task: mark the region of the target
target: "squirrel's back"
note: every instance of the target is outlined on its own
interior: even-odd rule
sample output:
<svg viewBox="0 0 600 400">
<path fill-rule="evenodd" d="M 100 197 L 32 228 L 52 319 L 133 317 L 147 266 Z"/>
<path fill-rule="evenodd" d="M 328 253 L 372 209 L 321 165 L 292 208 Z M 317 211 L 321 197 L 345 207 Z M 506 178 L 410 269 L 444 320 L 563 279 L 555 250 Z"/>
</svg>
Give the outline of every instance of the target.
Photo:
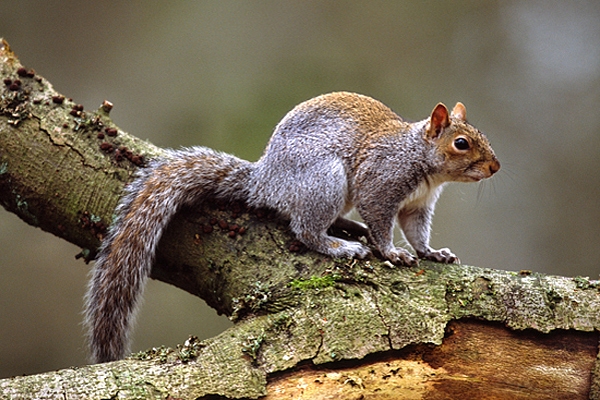
<svg viewBox="0 0 600 400">
<path fill-rule="evenodd" d="M 266 151 L 271 147 L 271 143 L 279 139 L 290 140 L 295 137 L 314 138 L 320 140 L 325 136 L 351 137 L 364 142 L 366 137 L 372 137 L 380 135 L 392 135 L 404 131 L 408 124 L 397 114 L 381 102 L 365 95 L 348 92 L 335 92 L 318 96 L 301 103 L 288 112 L 276 127 Z M 319 145 L 325 146 L 336 145 L 335 141 L 329 140 L 319 141 Z M 347 147 L 353 145 L 350 143 L 336 143 L 342 146 Z"/>
<path fill-rule="evenodd" d="M 251 175 L 249 203 L 257 207 L 270 207 L 278 210 L 287 217 L 296 210 L 302 209 L 307 196 L 332 196 L 344 187 L 344 202 L 348 203 L 354 174 L 361 163 L 379 144 L 387 142 L 394 145 L 393 151 L 397 155 L 405 149 L 423 147 L 422 140 L 416 135 L 410 139 L 410 124 L 381 102 L 368 96 L 349 92 L 335 92 L 315 97 L 299 104 L 286 114 L 276 127 L 263 155 Z M 303 187 L 313 194 L 300 193 Z"/>
</svg>

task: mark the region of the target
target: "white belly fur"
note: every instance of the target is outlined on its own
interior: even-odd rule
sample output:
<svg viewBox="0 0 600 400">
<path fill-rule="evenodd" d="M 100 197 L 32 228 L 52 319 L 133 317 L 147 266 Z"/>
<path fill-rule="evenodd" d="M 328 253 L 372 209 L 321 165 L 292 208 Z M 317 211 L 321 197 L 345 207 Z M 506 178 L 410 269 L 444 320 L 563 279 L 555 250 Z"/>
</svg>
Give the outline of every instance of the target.
<svg viewBox="0 0 600 400">
<path fill-rule="evenodd" d="M 444 181 L 438 182 L 431 179 L 426 179 L 418 185 L 415 190 L 400 203 L 399 210 L 406 209 L 429 207 L 430 204 L 435 203 L 442 191 L 444 186 Z"/>
</svg>

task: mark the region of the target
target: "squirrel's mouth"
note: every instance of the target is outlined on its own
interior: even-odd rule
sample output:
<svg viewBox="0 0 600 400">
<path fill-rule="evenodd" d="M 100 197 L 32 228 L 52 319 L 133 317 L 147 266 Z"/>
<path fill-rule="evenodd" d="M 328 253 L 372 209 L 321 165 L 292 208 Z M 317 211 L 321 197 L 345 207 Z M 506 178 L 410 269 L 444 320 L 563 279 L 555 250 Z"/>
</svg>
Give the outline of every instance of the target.
<svg viewBox="0 0 600 400">
<path fill-rule="evenodd" d="M 486 178 L 488 178 L 480 175 L 477 176 L 473 175 L 463 175 L 464 180 L 462 181 L 465 182 L 478 182 Z"/>
<path fill-rule="evenodd" d="M 474 166 L 472 165 L 464 171 L 464 176 L 467 182 L 478 182 L 484 179 L 490 178 L 492 176 L 500 169 L 500 164 L 497 159 L 493 159 L 493 160 L 485 163 Z"/>
<path fill-rule="evenodd" d="M 463 173 L 464 174 L 459 175 L 459 179 L 458 180 L 462 182 L 478 182 L 484 179 L 490 178 L 493 174 L 489 173 L 486 174 L 484 171 L 477 169 L 479 170 L 468 170 Z"/>
</svg>

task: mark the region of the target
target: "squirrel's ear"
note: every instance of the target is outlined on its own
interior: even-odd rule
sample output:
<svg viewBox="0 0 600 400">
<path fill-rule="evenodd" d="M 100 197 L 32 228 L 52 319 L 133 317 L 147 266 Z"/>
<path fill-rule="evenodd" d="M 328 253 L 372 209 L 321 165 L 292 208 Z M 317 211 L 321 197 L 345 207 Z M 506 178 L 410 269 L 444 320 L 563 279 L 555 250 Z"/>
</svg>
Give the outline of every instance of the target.
<svg viewBox="0 0 600 400">
<path fill-rule="evenodd" d="M 448 110 L 444 104 L 438 103 L 432 112 L 430 119 L 430 123 L 427 132 L 427 138 L 433 139 L 439 136 L 443 129 L 450 125 Z"/>
<path fill-rule="evenodd" d="M 457 102 L 453 110 L 452 111 L 451 116 L 462 121 L 466 121 L 466 109 L 464 105 L 460 102 Z"/>
</svg>

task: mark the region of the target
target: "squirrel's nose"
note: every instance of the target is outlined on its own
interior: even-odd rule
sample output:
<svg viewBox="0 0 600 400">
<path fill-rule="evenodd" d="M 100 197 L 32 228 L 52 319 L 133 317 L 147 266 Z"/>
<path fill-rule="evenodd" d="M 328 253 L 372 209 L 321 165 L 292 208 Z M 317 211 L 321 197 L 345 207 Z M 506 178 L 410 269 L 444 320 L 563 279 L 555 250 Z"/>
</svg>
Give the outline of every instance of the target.
<svg viewBox="0 0 600 400">
<path fill-rule="evenodd" d="M 500 164 L 498 160 L 495 158 L 489 163 L 488 167 L 490 174 L 491 175 L 492 175 L 497 172 L 500 168 Z"/>
</svg>

